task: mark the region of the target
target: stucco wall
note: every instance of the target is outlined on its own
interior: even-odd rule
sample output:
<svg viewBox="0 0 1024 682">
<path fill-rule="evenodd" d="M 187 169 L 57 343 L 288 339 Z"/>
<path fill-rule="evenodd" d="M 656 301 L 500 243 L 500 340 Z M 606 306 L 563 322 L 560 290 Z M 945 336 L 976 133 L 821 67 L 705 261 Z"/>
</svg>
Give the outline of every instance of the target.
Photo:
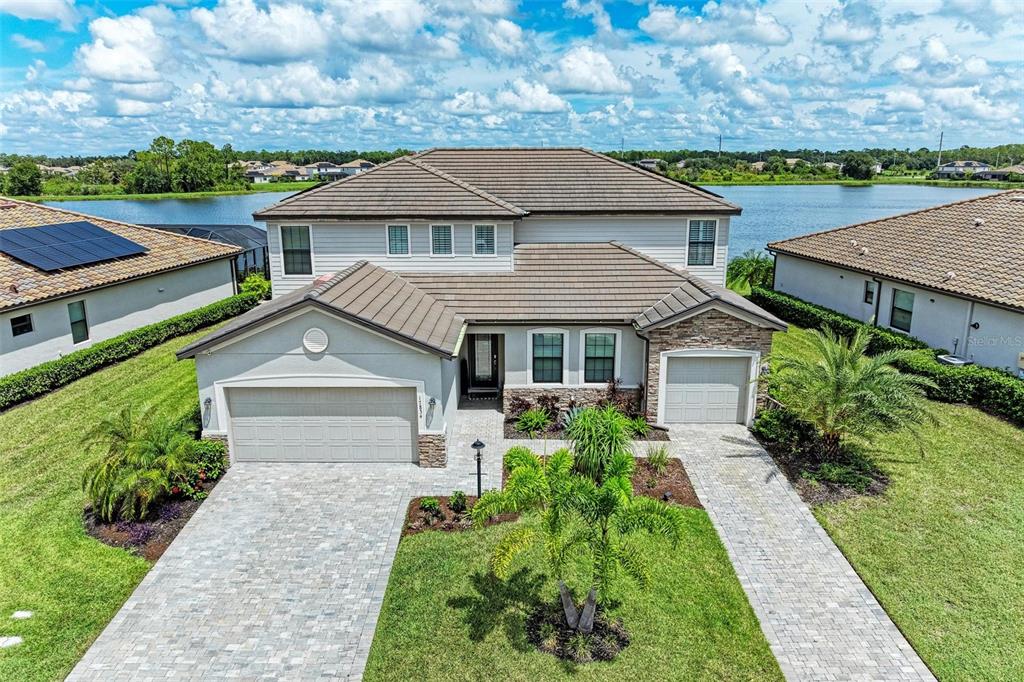
<svg viewBox="0 0 1024 682">
<path fill-rule="evenodd" d="M 450 380 L 446 391 L 442 358 L 398 343 L 316 310 L 310 310 L 222 347 L 195 357 L 200 405 L 209 397 L 212 401 L 210 413 L 204 416 L 204 432 L 224 433 L 228 427 L 225 412 L 216 389 L 217 382 L 260 377 L 298 377 L 312 385 L 326 378 L 352 377 L 355 381 L 377 377 L 422 382 L 418 395 L 424 426 L 419 431 L 442 432 L 446 430 L 445 413 L 450 404 Z M 324 353 L 310 354 L 302 345 L 302 335 L 311 327 L 319 327 L 327 333 L 330 343 Z M 431 397 L 436 401 L 433 410 L 428 406 Z"/>
<path fill-rule="evenodd" d="M 879 283 L 880 301 L 877 324 L 890 328 L 893 289 L 914 293 L 913 313 L 909 333 L 933 347 L 953 351 L 981 365 L 1016 369 L 1018 354 L 1024 351 L 1024 314 L 884 279 Z M 781 255 L 777 256 L 775 289 L 838 311 L 867 322 L 874 316 L 874 307 L 862 303 L 864 282 L 869 276 L 840 268 Z M 978 323 L 978 329 L 970 328 L 971 323 Z"/>
<path fill-rule="evenodd" d="M 64 298 L 0 314 L 0 374 L 6 374 L 37 365 L 128 331 L 187 312 L 230 296 L 234 293 L 232 259 L 206 263 Z M 90 339 L 78 344 L 72 342 L 68 308 L 68 303 L 84 300 Z M 16 337 L 12 335 L 10 318 L 31 313 L 33 331 Z"/>
</svg>

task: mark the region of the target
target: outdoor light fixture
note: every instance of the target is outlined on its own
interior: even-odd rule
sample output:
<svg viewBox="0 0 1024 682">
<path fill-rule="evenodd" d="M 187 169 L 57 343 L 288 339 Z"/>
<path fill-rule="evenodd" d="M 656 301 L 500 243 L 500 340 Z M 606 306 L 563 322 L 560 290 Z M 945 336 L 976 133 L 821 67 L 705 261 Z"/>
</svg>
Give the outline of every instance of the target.
<svg viewBox="0 0 1024 682">
<path fill-rule="evenodd" d="M 212 405 L 212 400 L 210 397 L 206 397 L 203 402 L 204 412 L 202 418 L 202 422 L 204 427 L 209 425 L 211 409 Z"/>
<path fill-rule="evenodd" d="M 476 452 L 475 456 L 477 472 L 477 500 L 482 496 L 482 451 L 486 445 L 478 438 L 471 446 Z"/>
</svg>

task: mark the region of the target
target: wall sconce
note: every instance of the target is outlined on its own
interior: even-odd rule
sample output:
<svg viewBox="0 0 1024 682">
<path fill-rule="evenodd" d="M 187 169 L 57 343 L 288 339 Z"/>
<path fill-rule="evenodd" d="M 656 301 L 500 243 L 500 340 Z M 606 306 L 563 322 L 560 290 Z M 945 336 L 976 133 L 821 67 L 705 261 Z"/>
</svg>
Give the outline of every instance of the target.
<svg viewBox="0 0 1024 682">
<path fill-rule="evenodd" d="M 212 400 L 209 396 L 203 400 L 203 405 L 202 426 L 205 427 L 209 425 L 212 407 Z"/>
</svg>

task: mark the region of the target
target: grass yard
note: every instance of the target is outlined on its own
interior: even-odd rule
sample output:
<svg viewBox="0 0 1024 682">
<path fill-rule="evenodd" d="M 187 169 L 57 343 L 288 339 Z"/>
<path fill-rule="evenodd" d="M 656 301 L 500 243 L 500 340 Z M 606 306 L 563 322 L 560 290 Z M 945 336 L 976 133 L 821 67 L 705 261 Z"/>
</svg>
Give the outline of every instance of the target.
<svg viewBox="0 0 1024 682">
<path fill-rule="evenodd" d="M 498 539 L 516 524 L 505 524 L 458 533 L 426 532 L 403 538 L 396 556 L 364 678 L 368 682 L 419 679 L 431 680 L 482 679 L 521 680 L 677 679 L 694 680 L 782 680 L 782 676 L 708 516 L 701 510 L 686 508 L 687 535 L 676 549 L 660 541 L 653 550 L 652 585 L 644 591 L 623 580 L 620 605 L 610 613 L 622 618 L 633 639 L 613 662 L 572 666 L 536 649 L 527 641 L 524 624 L 526 614 L 537 600 L 555 601 L 557 592 L 554 581 L 548 578 L 542 549 L 531 548 L 508 583 L 500 583 L 487 574 L 487 560 Z"/>
<path fill-rule="evenodd" d="M 814 513 L 925 661 L 942 680 L 1024 680 L 1024 528 L 1024 431 L 970 407 L 932 402 L 931 410 L 937 422 L 921 427 L 924 459 L 912 434 L 898 431 L 865 450 L 891 478 L 891 485 L 882 497 L 861 497 L 815 508 Z M 774 351 L 793 347 L 802 329 L 774 335 Z"/>
<path fill-rule="evenodd" d="M 81 475 L 88 458 L 79 445 L 83 433 L 128 402 L 155 404 L 161 413 L 175 416 L 187 410 L 196 393 L 194 362 L 174 360 L 174 352 L 210 329 L 175 339 L 136 357 L 83 378 L 48 395 L 0 414 L 0 636 L 21 636 L 23 644 L 0 651 L 0 680 L 49 680 L 63 678 L 149 570 L 147 562 L 123 550 L 109 547 L 85 535 L 82 525 Z M 18 622 L 9 618 L 14 610 L 30 610 L 34 616 Z"/>
</svg>

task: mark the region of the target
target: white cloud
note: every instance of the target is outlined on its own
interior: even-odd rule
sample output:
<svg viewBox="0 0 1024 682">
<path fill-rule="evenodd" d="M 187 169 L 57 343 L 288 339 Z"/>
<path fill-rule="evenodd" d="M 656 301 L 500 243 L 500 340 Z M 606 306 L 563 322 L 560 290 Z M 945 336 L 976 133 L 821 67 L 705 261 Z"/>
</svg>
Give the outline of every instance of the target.
<svg viewBox="0 0 1024 682">
<path fill-rule="evenodd" d="M 258 63 L 274 63 L 292 60 L 304 60 L 315 54 L 320 54 L 327 48 L 329 26 L 323 17 L 300 5 L 294 4 L 270 4 L 265 10 L 258 7 L 253 0 L 223 0 L 212 9 L 198 8 L 192 10 L 191 17 L 201 29 L 207 39 L 222 48 L 225 56 L 242 61 Z"/>
<path fill-rule="evenodd" d="M 159 80 L 162 76 L 158 67 L 164 52 L 163 41 L 148 18 L 132 15 L 127 15 L 117 18 L 104 17 L 93 21 L 88 25 L 94 41 L 82 45 L 78 50 L 77 55 L 86 74 L 102 80 L 125 82 L 142 82 Z"/>
<path fill-rule="evenodd" d="M 818 37 L 824 43 L 842 47 L 857 46 L 876 41 L 881 27 L 881 23 L 876 11 L 868 4 L 859 0 L 849 0 L 823 17 L 819 27 Z"/>
<path fill-rule="evenodd" d="M 0 0 L 0 11 L 11 14 L 21 19 L 34 19 L 58 23 L 61 29 L 65 31 L 73 31 L 79 19 L 78 13 L 74 6 L 73 0 Z"/>
<path fill-rule="evenodd" d="M 709 44 L 724 41 L 737 41 L 762 45 L 785 45 L 790 42 L 792 35 L 789 29 L 780 23 L 773 15 L 763 11 L 757 4 L 716 2 L 712 1 L 705 4 L 698 15 L 687 8 L 679 8 L 651 3 L 648 15 L 639 22 L 640 29 L 656 39 L 673 44 Z"/>
<path fill-rule="evenodd" d="M 171 84 L 164 82 L 147 82 L 145 83 L 117 83 L 113 84 L 112 89 L 114 92 L 129 98 L 146 102 L 162 102 L 170 100 L 174 93 L 174 88 Z"/>
<path fill-rule="evenodd" d="M 914 92 L 903 90 L 893 90 L 885 93 L 883 102 L 881 106 L 883 110 L 895 112 L 915 112 L 924 110 L 926 106 L 924 99 Z"/>
<path fill-rule="evenodd" d="M 991 68 L 985 59 L 975 56 L 965 58 L 953 53 L 940 37 L 933 35 L 927 37 L 916 47 L 900 52 L 883 66 L 883 70 L 897 74 L 909 82 L 927 85 L 969 85 L 979 82 L 991 74 Z"/>
<path fill-rule="evenodd" d="M 546 84 L 527 81 L 521 78 L 516 78 L 509 87 L 497 93 L 495 101 L 499 107 L 525 113 L 553 113 L 565 111 L 570 108 L 568 102 L 550 91 Z"/>
<path fill-rule="evenodd" d="M 600 94 L 615 93 L 629 93 L 632 89 L 630 82 L 617 73 L 616 68 L 605 54 L 585 45 L 574 48 L 560 58 L 555 69 L 544 76 L 546 81 L 556 92 Z"/>
<path fill-rule="evenodd" d="M 158 104 L 130 99 L 117 99 L 115 104 L 117 115 L 131 117 L 147 116 L 157 112 L 161 108 Z"/>
<path fill-rule="evenodd" d="M 481 42 L 486 48 L 507 56 L 515 56 L 523 53 L 528 44 L 522 28 L 517 24 L 505 18 L 501 18 L 494 21 L 487 22 L 481 30 Z"/>
<path fill-rule="evenodd" d="M 955 112 L 958 120 L 968 117 L 989 121 L 1012 120 L 1020 108 L 1018 104 L 1011 104 L 1004 106 L 997 106 L 980 92 L 980 85 L 970 87 L 960 87 L 938 88 L 931 92 L 931 98 L 939 105 L 950 111 Z"/>
<path fill-rule="evenodd" d="M 472 116 L 486 113 L 491 111 L 493 107 L 491 100 L 485 94 L 469 91 L 464 91 L 454 95 L 454 96 L 442 104 L 442 108 L 446 111 L 453 114 L 461 116 Z"/>
<path fill-rule="evenodd" d="M 23 49 L 33 52 L 43 52 L 47 51 L 46 45 L 42 42 L 28 37 L 21 34 L 16 33 L 11 35 L 11 39 L 14 44 Z"/>
<path fill-rule="evenodd" d="M 569 15 L 575 17 L 590 17 L 596 31 L 600 34 L 608 34 L 612 32 L 612 25 L 610 16 L 600 0 L 587 0 L 582 2 L 579 0 L 564 0 L 563 7 Z"/>
<path fill-rule="evenodd" d="M 25 80 L 28 82 L 33 82 L 47 69 L 45 62 L 40 59 L 36 59 L 27 68 L 25 76 Z"/>
</svg>

